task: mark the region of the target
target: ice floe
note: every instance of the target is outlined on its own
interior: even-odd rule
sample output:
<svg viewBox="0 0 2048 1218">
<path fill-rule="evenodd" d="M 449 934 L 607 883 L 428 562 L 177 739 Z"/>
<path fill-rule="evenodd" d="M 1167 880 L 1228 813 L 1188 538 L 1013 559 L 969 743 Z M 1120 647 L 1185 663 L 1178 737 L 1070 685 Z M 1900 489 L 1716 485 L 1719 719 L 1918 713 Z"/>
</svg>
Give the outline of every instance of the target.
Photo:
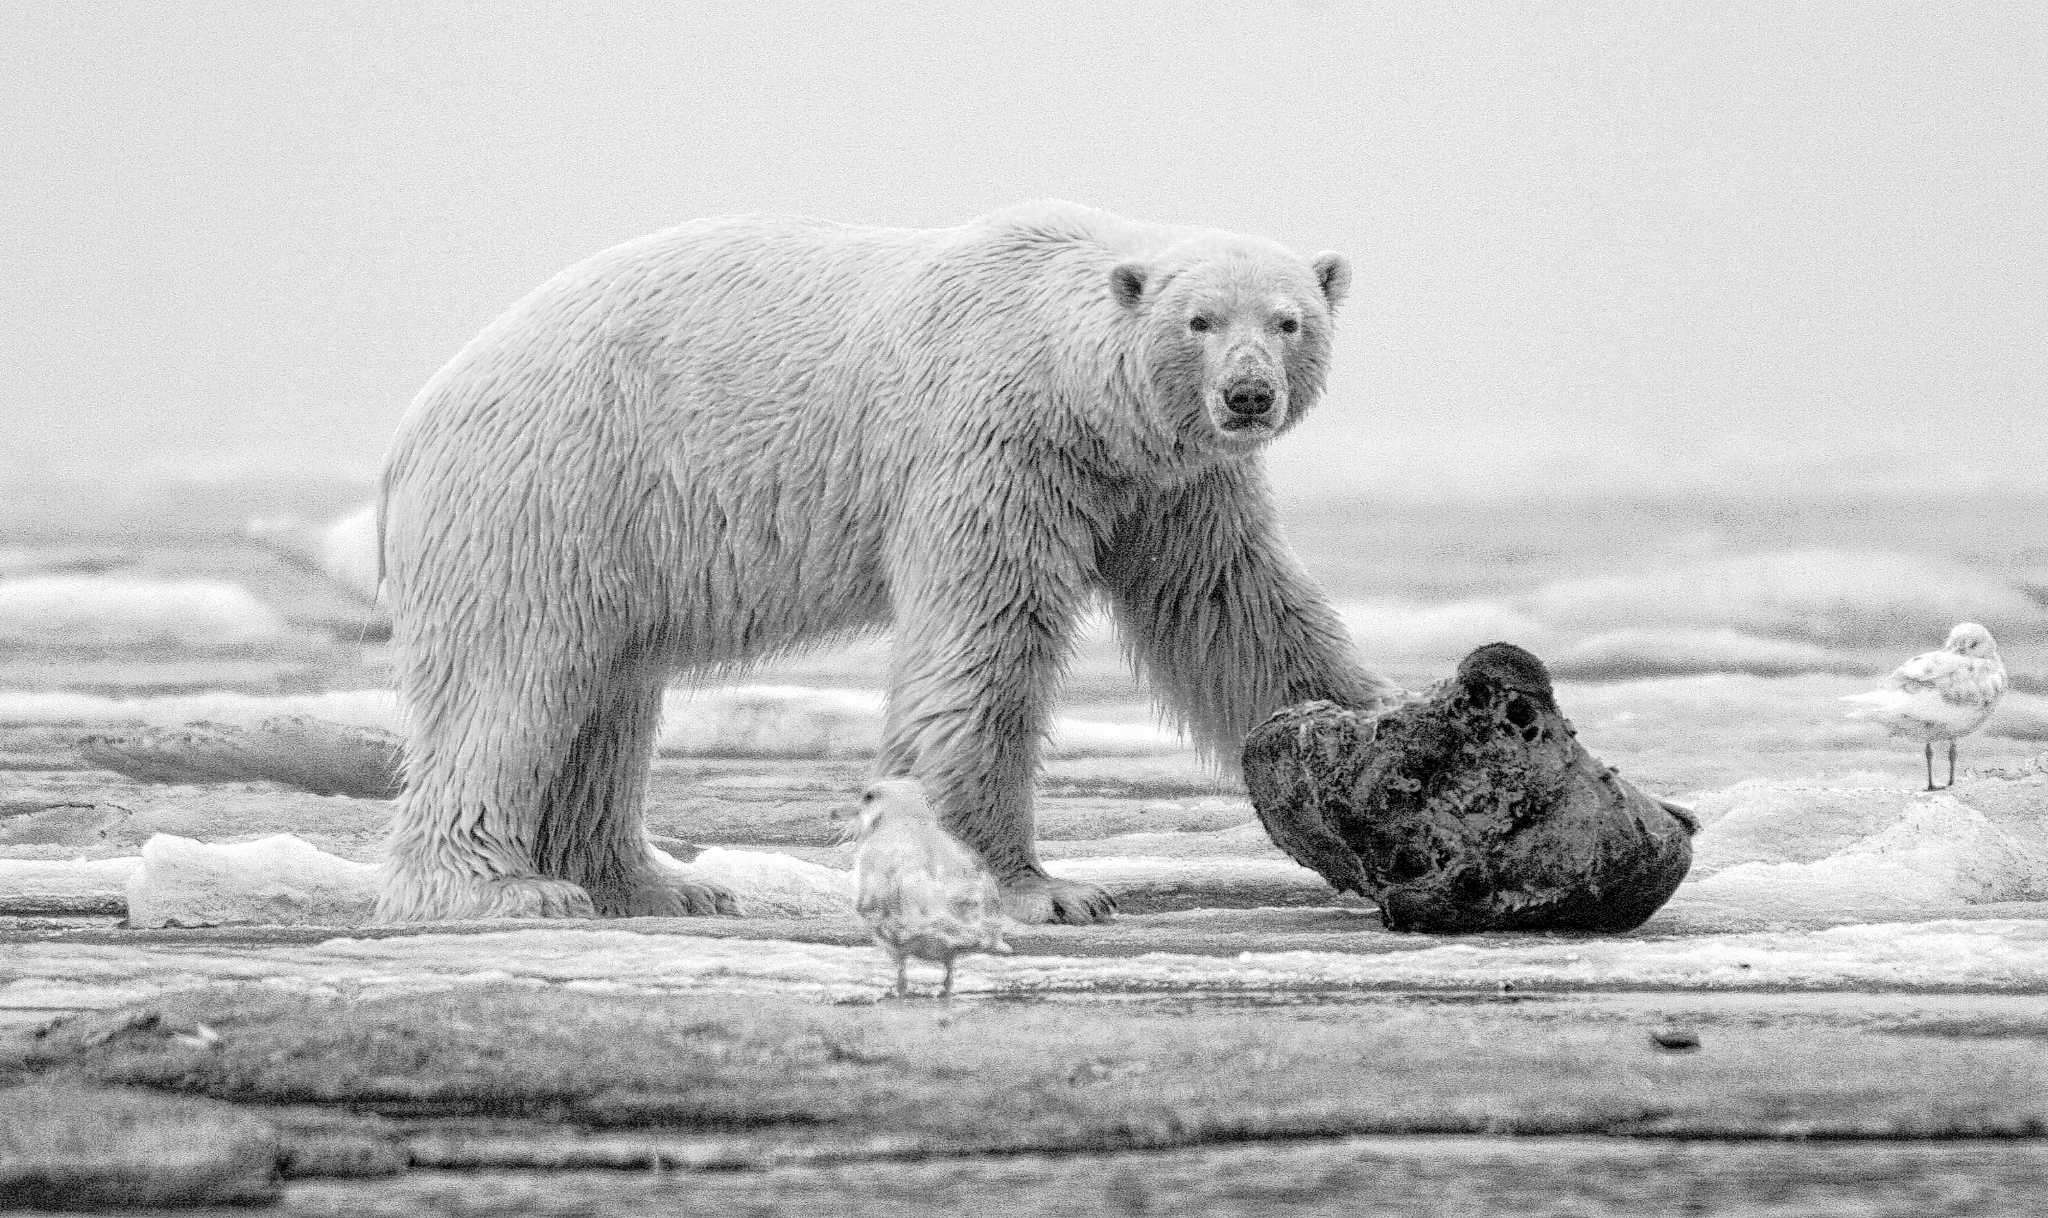
<svg viewBox="0 0 2048 1218">
<path fill-rule="evenodd" d="M 1472 647 L 1495 641 L 1513 642 L 1538 653 L 1561 678 L 1599 681 L 1702 672 L 1776 674 L 1883 671 L 1873 657 L 1939 634 L 1957 619 L 1985 620 L 2003 638 L 2048 640 L 2048 612 L 2026 586 L 1958 563 L 1894 552 L 1805 549 L 1700 557 L 1600 575 L 1555 579 L 1516 593 L 1449 601 L 1382 600 L 1345 604 L 1341 610 L 1363 656 L 1399 668 L 1446 668 Z"/>
<path fill-rule="evenodd" d="M 95 859 L 0 859 L 0 913 L 12 916 L 51 914 L 118 913 L 126 908 L 126 883 L 142 863 L 138 856 Z"/>
<path fill-rule="evenodd" d="M 1695 673 L 1739 673 L 1767 676 L 1817 672 L 1860 672 L 1861 662 L 1813 643 L 1761 637 L 1730 629 L 1630 629 L 1606 631 L 1573 641 L 1547 654 L 1543 659 L 1556 675 L 1578 680 L 1607 681 L 1638 677 Z"/>
<path fill-rule="evenodd" d="M 1711 990 L 1965 988 L 2048 988 L 2048 923 L 2027 918 L 1925 921 L 1668 938 L 1629 936 L 1601 940 L 1531 936 L 1476 944 L 1423 938 L 1393 950 L 1248 952 L 1232 956 L 1155 952 L 1126 956 L 1028 954 L 963 960 L 958 989 L 969 993 L 1381 989 L 1498 990 L 1504 983 L 1518 989 L 1672 987 Z M 0 983 L 0 1008 L 101 1006 L 140 1001 L 169 990 L 244 979 L 315 992 L 419 992 L 506 981 L 640 992 L 779 992 L 831 1001 L 875 997 L 893 981 L 893 969 L 874 947 L 640 932 L 587 923 L 278 944 L 180 942 L 175 945 L 30 942 L 10 948 L 8 977 Z"/>
<path fill-rule="evenodd" d="M 1553 582 L 1520 602 L 1551 630 L 1593 632 L 1639 628 L 1730 629 L 1750 634 L 1836 646 L 1864 647 L 1912 643 L 1928 636 L 1939 637 L 1958 619 L 2004 623 L 2016 636 L 2041 637 L 2048 629 L 2048 614 L 2020 588 L 1962 564 L 1893 552 L 1807 549 L 1720 556 L 1646 570 Z"/>
</svg>

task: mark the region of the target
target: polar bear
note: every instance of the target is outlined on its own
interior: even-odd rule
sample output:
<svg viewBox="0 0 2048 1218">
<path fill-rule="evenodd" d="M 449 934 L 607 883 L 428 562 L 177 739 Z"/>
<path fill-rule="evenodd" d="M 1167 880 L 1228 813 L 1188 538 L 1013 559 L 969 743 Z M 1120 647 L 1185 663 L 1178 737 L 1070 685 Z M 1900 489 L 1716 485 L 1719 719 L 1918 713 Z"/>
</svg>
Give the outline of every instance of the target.
<svg viewBox="0 0 2048 1218">
<path fill-rule="evenodd" d="M 688 224 L 613 248 L 561 273 L 498 318 L 427 384 L 403 420 L 381 480 L 379 545 L 408 720 L 406 778 L 381 882 L 380 919 L 730 912 L 731 896 L 647 844 L 641 807 L 664 684 L 677 675 L 721 675 L 785 649 L 894 626 L 880 776 L 921 779 L 946 828 L 981 855 L 1020 920 L 1101 921 L 1115 906 L 1098 887 L 1048 877 L 1035 853 L 1031 788 L 1071 634 L 1095 597 L 1107 601 L 1127 651 L 1169 714 L 1230 765 L 1246 732 L 1279 706 L 1312 698 L 1378 706 L 1396 691 L 1355 658 L 1340 621 L 1282 540 L 1259 454 L 1318 401 L 1350 269 L 1334 252 L 1303 258 L 1266 239 L 1133 222 L 1069 203 L 1013 207 L 949 229 L 871 228 L 784 217 L 721 218 Z"/>
</svg>

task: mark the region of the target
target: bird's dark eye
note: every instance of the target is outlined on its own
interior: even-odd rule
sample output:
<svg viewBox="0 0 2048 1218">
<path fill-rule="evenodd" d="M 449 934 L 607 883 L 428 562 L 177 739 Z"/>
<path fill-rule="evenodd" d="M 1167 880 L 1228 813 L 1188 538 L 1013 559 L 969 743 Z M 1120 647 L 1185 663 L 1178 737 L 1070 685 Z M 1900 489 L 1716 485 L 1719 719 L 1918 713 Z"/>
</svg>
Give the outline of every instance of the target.
<svg viewBox="0 0 2048 1218">
<path fill-rule="evenodd" d="M 861 802 L 865 805 L 872 804 L 876 797 L 874 791 L 868 791 L 863 794 Z"/>
<path fill-rule="evenodd" d="M 1297 318 L 1285 317 L 1278 321 L 1278 328 L 1282 333 L 1291 334 L 1296 333 L 1299 329 L 1300 324 Z"/>
<path fill-rule="evenodd" d="M 1192 333 L 1203 333 L 1209 331 L 1213 324 L 1208 317 L 1198 315 L 1189 319 L 1188 328 Z"/>
</svg>

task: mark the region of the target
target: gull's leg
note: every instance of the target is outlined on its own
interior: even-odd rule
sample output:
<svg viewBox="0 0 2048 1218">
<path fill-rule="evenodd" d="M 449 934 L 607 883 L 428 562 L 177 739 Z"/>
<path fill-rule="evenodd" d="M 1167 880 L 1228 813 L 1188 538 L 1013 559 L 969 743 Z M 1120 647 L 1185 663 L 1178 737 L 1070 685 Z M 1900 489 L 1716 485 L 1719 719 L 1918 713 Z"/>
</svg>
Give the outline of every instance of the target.
<svg viewBox="0 0 2048 1218">
<path fill-rule="evenodd" d="M 895 959 L 897 974 L 894 994 L 898 997 L 906 997 L 908 993 L 907 966 L 907 957 L 898 954 Z"/>
<path fill-rule="evenodd" d="M 1957 742 L 1952 738 L 1948 743 L 1948 780 L 1946 786 L 1952 789 L 1955 779 L 1955 771 L 1957 752 Z"/>
<path fill-rule="evenodd" d="M 1938 789 L 1935 785 L 1932 761 L 1933 756 L 1932 741 L 1926 741 L 1924 747 L 1926 766 L 1926 790 L 1931 791 Z"/>
<path fill-rule="evenodd" d="M 941 993 L 942 998 L 950 999 L 953 987 L 955 962 L 951 956 L 944 961 L 944 976 Z"/>
</svg>

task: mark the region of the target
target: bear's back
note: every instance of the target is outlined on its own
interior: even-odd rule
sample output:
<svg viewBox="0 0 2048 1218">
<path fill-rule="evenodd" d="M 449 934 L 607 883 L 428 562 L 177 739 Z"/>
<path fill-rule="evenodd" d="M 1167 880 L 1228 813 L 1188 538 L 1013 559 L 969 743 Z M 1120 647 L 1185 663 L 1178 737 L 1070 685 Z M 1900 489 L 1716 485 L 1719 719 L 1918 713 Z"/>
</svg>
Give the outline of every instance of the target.
<svg viewBox="0 0 2048 1218">
<path fill-rule="evenodd" d="M 558 273 L 507 310 L 472 345 L 512 344 L 530 350 L 601 337 L 650 341 L 767 318 L 784 334 L 822 327 L 857 329 L 928 324 L 935 310 L 979 296 L 1007 308 L 1035 295 L 1055 309 L 1094 305 L 1096 277 L 1121 260 L 1156 257 L 1177 245 L 1221 235 L 1198 229 L 1138 223 L 1099 209 L 1057 200 L 1038 200 L 1000 209 L 952 227 L 922 228 L 869 226 L 784 214 L 741 214 L 694 220 L 610 247 Z"/>
</svg>

